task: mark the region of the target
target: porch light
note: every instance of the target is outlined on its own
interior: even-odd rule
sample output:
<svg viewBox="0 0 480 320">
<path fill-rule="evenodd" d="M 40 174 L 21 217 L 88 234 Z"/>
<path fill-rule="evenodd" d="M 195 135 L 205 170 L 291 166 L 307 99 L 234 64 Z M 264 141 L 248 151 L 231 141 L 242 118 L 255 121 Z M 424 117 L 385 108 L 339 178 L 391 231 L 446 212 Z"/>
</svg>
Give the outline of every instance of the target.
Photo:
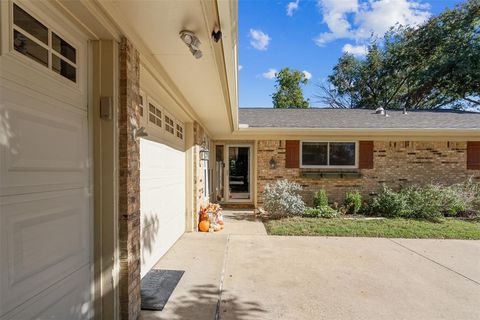
<svg viewBox="0 0 480 320">
<path fill-rule="evenodd" d="M 275 159 L 272 157 L 269 162 L 270 169 L 276 169 L 276 164 L 277 166 Z"/>
<path fill-rule="evenodd" d="M 206 146 L 202 146 L 200 152 L 199 151 L 199 156 L 201 161 L 209 161 L 209 151 L 207 147 Z"/>
<path fill-rule="evenodd" d="M 186 44 L 192 54 L 196 59 L 200 59 L 203 55 L 201 50 L 200 49 L 201 42 L 200 41 L 196 35 L 192 32 L 187 30 L 182 30 L 180 33 L 180 37 L 182 41 Z"/>
</svg>

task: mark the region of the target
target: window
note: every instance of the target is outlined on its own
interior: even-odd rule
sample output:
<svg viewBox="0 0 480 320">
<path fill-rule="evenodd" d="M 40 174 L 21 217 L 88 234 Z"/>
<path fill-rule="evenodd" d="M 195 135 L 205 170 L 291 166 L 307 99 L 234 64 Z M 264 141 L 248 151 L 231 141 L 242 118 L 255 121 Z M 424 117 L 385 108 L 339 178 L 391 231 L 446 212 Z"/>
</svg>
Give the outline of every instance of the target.
<svg viewBox="0 0 480 320">
<path fill-rule="evenodd" d="M 176 134 L 177 138 L 181 139 L 182 141 L 183 139 L 183 127 L 179 124 L 177 122 L 176 127 Z"/>
<path fill-rule="evenodd" d="M 170 133 L 170 134 L 174 134 L 174 123 L 172 119 L 169 116 L 165 115 L 165 127 L 166 131 Z"/>
<path fill-rule="evenodd" d="M 302 142 L 301 155 L 301 163 L 302 167 L 356 167 L 356 142 Z"/>
<path fill-rule="evenodd" d="M 77 82 L 77 70 L 76 66 L 77 58 L 77 52 L 74 47 L 58 35 L 17 5 L 13 4 L 13 49 L 55 72 L 67 79 L 73 82 Z"/>
<path fill-rule="evenodd" d="M 159 127 L 162 127 L 162 111 L 156 107 L 151 103 L 149 103 L 149 122 L 154 124 Z"/>
</svg>

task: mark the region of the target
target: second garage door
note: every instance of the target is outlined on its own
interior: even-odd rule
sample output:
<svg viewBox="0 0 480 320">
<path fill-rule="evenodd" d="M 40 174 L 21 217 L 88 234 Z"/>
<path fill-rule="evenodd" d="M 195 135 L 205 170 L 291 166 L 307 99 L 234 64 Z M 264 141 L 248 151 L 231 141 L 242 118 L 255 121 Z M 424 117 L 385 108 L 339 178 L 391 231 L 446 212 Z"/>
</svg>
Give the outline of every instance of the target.
<svg viewBox="0 0 480 320">
<path fill-rule="evenodd" d="M 185 152 L 158 142 L 142 139 L 140 143 L 141 168 L 140 172 L 141 202 L 141 272 L 142 278 L 168 250 L 185 231 Z"/>
</svg>

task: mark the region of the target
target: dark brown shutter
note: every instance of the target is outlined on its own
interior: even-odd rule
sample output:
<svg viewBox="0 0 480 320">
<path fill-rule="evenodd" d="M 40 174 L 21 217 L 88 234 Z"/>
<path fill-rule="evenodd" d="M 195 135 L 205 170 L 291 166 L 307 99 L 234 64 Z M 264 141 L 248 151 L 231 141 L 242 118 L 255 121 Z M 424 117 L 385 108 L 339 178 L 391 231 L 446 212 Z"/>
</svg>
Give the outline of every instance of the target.
<svg viewBox="0 0 480 320">
<path fill-rule="evenodd" d="M 467 142 L 467 169 L 472 170 L 480 170 L 480 141 L 471 141 Z"/>
<path fill-rule="evenodd" d="M 298 140 L 286 140 L 286 160 L 285 167 L 288 168 L 299 168 L 299 161 L 300 145 L 300 141 Z"/>
<path fill-rule="evenodd" d="M 362 169 L 373 169 L 374 167 L 374 159 L 373 155 L 374 147 L 374 142 L 372 141 L 359 141 L 359 168 Z"/>
</svg>

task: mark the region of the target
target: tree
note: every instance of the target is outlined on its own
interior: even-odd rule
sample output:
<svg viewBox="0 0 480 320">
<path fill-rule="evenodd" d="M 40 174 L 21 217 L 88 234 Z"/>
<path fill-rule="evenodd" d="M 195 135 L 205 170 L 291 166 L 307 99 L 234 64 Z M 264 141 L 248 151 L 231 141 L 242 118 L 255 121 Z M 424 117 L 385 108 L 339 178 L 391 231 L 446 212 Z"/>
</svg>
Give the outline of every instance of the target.
<svg viewBox="0 0 480 320">
<path fill-rule="evenodd" d="M 451 10 L 447 10 L 418 27 L 396 26 L 390 29 L 381 40 L 373 41 L 365 58 L 359 59 L 347 54 L 341 57 L 328 79 L 329 85 L 320 84 L 320 101 L 333 107 L 368 108 L 383 107 L 393 109 L 409 108 L 416 109 L 433 109 L 447 106 L 453 108 L 480 107 L 480 0 L 469 0 Z"/>
<path fill-rule="evenodd" d="M 309 108 L 309 100 L 304 98 L 301 86 L 307 84 L 308 80 L 302 72 L 297 70 L 291 70 L 288 68 L 284 68 L 276 74 L 276 84 L 275 86 L 276 92 L 272 94 L 272 99 L 274 108 Z"/>
</svg>

